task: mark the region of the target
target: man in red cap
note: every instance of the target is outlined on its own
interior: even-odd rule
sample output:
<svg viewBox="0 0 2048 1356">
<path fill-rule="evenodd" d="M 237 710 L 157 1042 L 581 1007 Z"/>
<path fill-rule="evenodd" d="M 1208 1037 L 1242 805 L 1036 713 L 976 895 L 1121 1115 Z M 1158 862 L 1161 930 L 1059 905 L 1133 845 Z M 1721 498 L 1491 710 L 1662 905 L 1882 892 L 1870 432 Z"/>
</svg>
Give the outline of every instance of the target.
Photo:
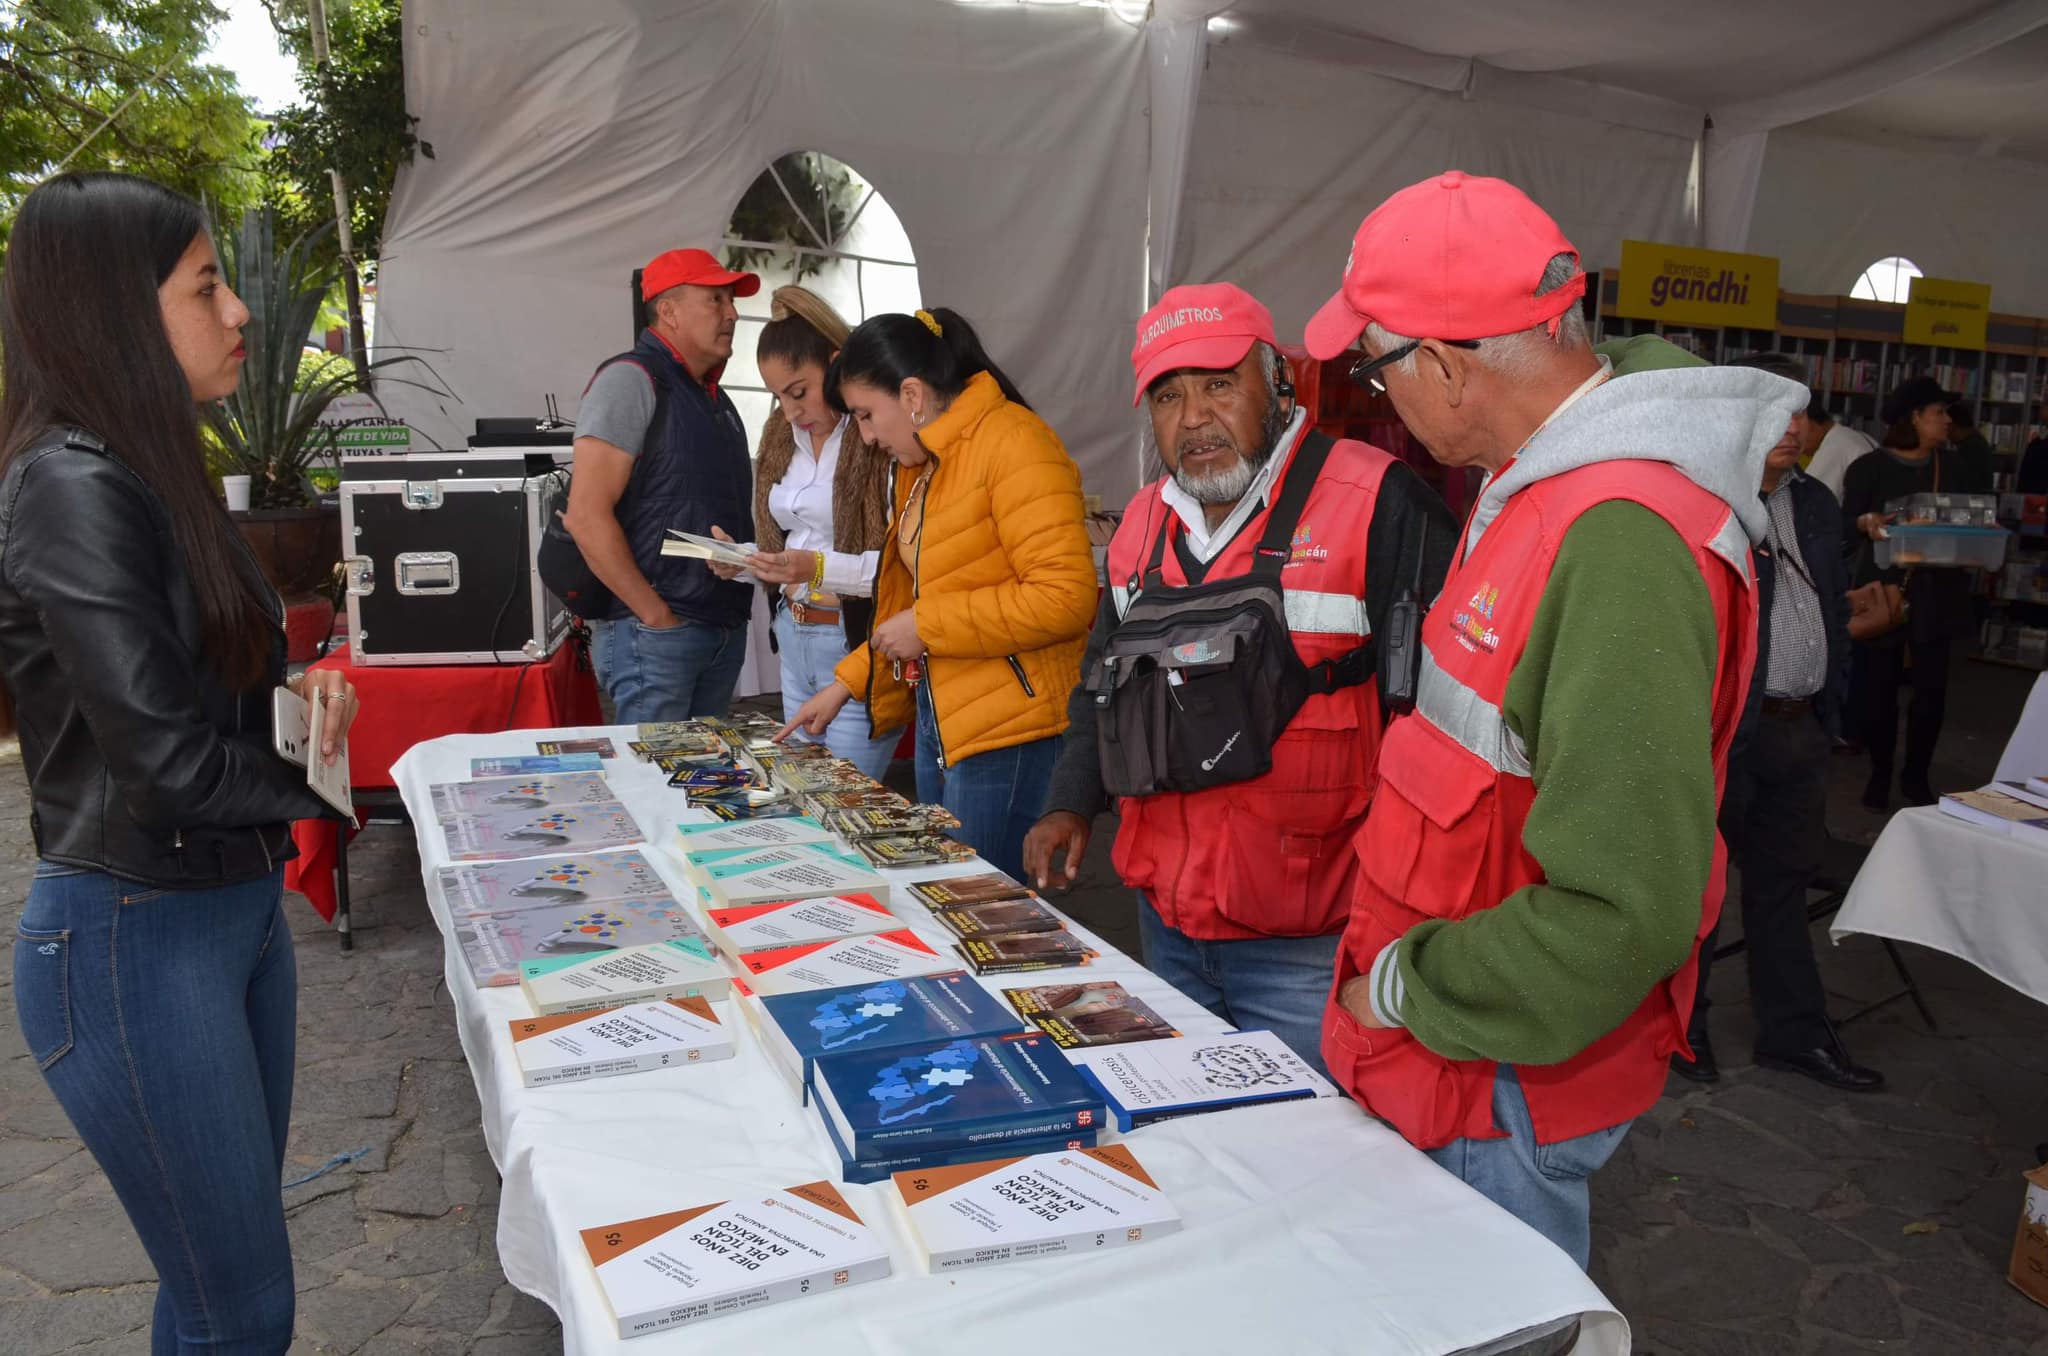
<svg viewBox="0 0 2048 1356">
<path fill-rule="evenodd" d="M 1298 407 L 1266 307 L 1232 284 L 1175 287 L 1139 322 L 1133 356 L 1137 393 L 1168 474 L 1134 497 L 1108 550 L 1109 585 L 1074 694 L 1045 814 L 1026 839 L 1026 874 L 1041 886 L 1073 882 L 1097 816 L 1111 800 L 1103 764 L 1125 759 L 1115 708 L 1095 701 L 1105 653 L 1119 660 L 1136 633 L 1159 634 L 1146 612 L 1182 616 L 1231 606 L 1224 594 L 1266 578 L 1279 608 L 1271 654 L 1282 668 L 1307 667 L 1306 695 L 1296 710 L 1268 713 L 1279 735 L 1267 749 L 1216 696 L 1210 656 L 1235 653 L 1238 665 L 1254 663 L 1239 617 L 1206 636 L 1197 627 L 1162 635 L 1162 650 L 1197 661 L 1159 692 L 1181 719 L 1138 755 L 1182 769 L 1142 795 L 1124 786 L 1113 861 L 1122 880 L 1137 891 L 1145 962 L 1160 976 L 1238 1027 L 1271 1029 L 1319 1070 L 1319 1025 L 1357 865 L 1348 845 L 1371 796 L 1374 757 L 1383 718 L 1375 643 L 1402 593 L 1418 595 L 1412 613 L 1436 594 L 1457 528 L 1441 500 L 1412 471 L 1380 449 L 1315 433 Z M 1162 746 L 1187 740 L 1184 759 Z"/>
<path fill-rule="evenodd" d="M 703 561 L 661 555 L 668 528 L 708 535 L 717 527 L 738 541 L 752 538 L 751 462 L 738 412 L 717 381 L 732 351 L 737 315 L 733 300 L 759 291 L 758 276 L 727 270 L 704 249 L 682 249 L 659 254 L 641 273 L 646 326 L 634 348 L 601 364 L 579 403 L 570 496 L 563 520 L 590 569 L 613 596 L 605 616 L 592 620 L 595 668 L 623 723 L 655 722 L 726 714 L 743 660 L 754 586 L 718 579 Z"/>
<path fill-rule="evenodd" d="M 1357 840 L 1361 868 L 1323 1035 L 1332 1077 L 1412 1142 L 1587 1265 L 1590 1248 L 1586 1181 L 1663 1088 L 1670 1055 L 1682 1049 L 1698 969 L 1690 961 L 1719 916 L 1725 856 L 1714 817 L 1758 642 L 1752 547 L 1768 527 L 1757 493 L 1765 457 L 1808 397 L 1798 384 L 1753 369 L 1675 368 L 1618 375 L 1588 345 L 1579 303 L 1587 283 L 1576 252 L 1549 217 L 1511 184 L 1452 172 L 1397 192 L 1360 225 L 1339 291 L 1310 322 L 1306 344 L 1321 359 L 1362 345 L 1352 376 L 1382 390 L 1438 461 L 1487 473 L 1441 598 L 1424 623 L 1416 709 L 1386 731 L 1375 801 Z"/>
</svg>

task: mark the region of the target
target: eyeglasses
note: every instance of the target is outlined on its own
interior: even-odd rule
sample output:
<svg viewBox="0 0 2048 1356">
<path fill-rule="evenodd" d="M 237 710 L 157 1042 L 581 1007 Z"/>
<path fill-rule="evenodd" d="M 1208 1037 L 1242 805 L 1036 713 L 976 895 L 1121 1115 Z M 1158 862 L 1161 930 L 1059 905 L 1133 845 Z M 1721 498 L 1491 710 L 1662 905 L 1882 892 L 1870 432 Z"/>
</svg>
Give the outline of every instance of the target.
<svg viewBox="0 0 2048 1356">
<path fill-rule="evenodd" d="M 1350 380 L 1381 395 L 1386 394 L 1386 387 L 1376 374 L 1383 369 L 1404 359 L 1417 350 L 1422 341 L 1416 338 L 1392 349 L 1376 358 L 1362 357 L 1349 371 Z M 1478 349 L 1482 342 L 1478 340 L 1441 340 L 1445 345 L 1465 349 Z"/>
</svg>

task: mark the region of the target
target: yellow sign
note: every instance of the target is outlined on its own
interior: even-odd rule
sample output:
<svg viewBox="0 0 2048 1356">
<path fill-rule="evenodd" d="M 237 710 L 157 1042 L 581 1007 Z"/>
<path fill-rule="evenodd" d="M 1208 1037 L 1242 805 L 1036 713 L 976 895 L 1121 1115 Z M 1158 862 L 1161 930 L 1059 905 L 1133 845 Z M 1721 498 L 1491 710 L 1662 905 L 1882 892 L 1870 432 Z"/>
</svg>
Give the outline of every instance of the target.
<svg viewBox="0 0 2048 1356">
<path fill-rule="evenodd" d="M 1906 343 L 1982 351 L 1986 347 L 1991 288 L 1988 284 L 1924 277 L 1913 277 L 1905 310 L 1903 337 Z"/>
<path fill-rule="evenodd" d="M 1727 327 L 1774 331 L 1777 327 L 1779 261 L 1772 257 L 1726 252 L 1632 240 L 1623 241 L 1615 311 L 1621 315 L 1677 325 Z"/>
</svg>

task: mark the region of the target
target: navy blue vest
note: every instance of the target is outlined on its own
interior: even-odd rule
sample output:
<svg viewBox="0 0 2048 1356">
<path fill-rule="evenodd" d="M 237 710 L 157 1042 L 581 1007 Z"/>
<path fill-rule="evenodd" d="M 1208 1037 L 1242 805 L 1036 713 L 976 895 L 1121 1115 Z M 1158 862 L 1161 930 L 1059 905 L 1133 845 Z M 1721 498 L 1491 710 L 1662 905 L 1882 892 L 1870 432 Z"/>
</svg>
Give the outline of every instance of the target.
<svg viewBox="0 0 2048 1356">
<path fill-rule="evenodd" d="M 653 331 L 643 330 L 635 349 L 605 362 L 629 361 L 649 373 L 656 390 L 656 410 L 617 513 L 637 565 L 661 598 L 685 621 L 724 627 L 743 626 L 752 615 L 753 582 L 719 580 L 702 561 L 660 555 L 666 529 L 675 528 L 707 536 L 715 524 L 737 541 L 752 540 L 752 467 L 739 414 L 723 391 L 713 392 L 694 379 Z M 631 616 L 630 610 L 615 601 L 610 614 L 613 620 Z"/>
</svg>

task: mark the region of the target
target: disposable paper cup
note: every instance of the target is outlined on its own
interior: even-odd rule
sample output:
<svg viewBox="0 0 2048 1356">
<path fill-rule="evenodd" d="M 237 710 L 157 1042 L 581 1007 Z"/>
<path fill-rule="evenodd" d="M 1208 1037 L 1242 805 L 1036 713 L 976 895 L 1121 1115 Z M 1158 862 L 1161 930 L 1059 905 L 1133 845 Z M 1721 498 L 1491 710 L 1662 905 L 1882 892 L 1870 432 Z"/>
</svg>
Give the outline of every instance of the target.
<svg viewBox="0 0 2048 1356">
<path fill-rule="evenodd" d="M 231 511 L 248 511 L 250 504 L 252 477 L 248 475 L 224 475 L 222 481 L 226 506 Z"/>
</svg>

